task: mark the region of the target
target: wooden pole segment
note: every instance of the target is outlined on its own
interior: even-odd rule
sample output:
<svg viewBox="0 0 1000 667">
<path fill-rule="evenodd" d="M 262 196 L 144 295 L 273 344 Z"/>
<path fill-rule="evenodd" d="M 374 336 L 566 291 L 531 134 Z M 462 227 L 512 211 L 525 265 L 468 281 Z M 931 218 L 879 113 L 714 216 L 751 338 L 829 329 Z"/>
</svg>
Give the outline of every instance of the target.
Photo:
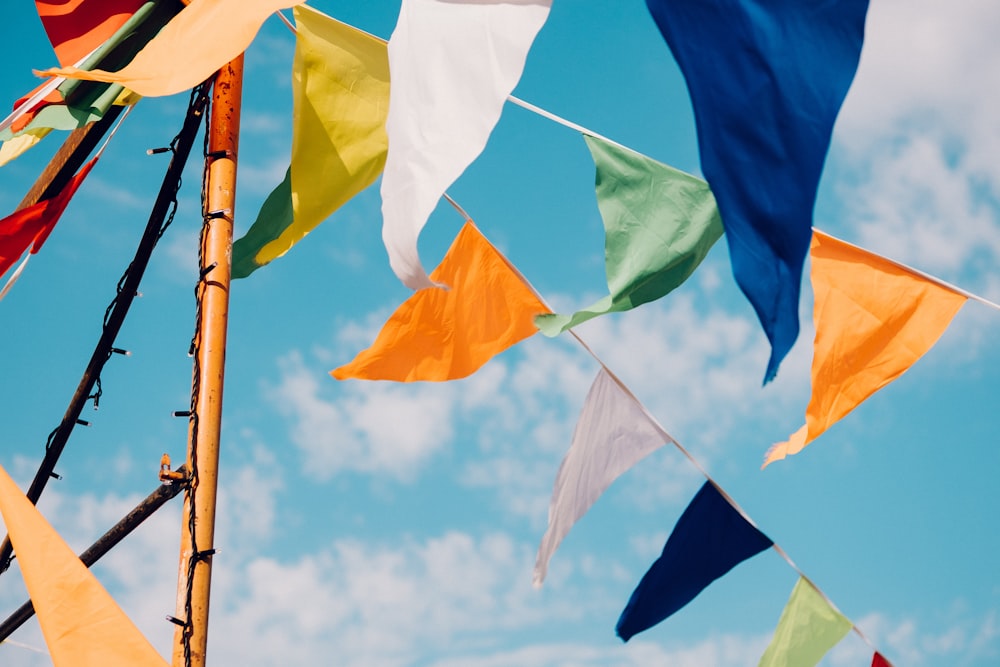
<svg viewBox="0 0 1000 667">
<path fill-rule="evenodd" d="M 195 357 L 192 400 L 193 413 L 190 424 L 187 468 L 191 473 L 191 482 L 185 496 L 179 574 L 177 618 L 184 622 L 175 633 L 173 667 L 204 667 L 207 642 L 211 571 L 213 556 L 225 358 L 227 332 L 238 146 L 242 89 L 243 59 L 241 54 L 216 74 L 210 115 L 206 174 L 204 223 L 201 244 L 201 276 L 197 292 L 199 300 L 195 339 Z"/>
</svg>

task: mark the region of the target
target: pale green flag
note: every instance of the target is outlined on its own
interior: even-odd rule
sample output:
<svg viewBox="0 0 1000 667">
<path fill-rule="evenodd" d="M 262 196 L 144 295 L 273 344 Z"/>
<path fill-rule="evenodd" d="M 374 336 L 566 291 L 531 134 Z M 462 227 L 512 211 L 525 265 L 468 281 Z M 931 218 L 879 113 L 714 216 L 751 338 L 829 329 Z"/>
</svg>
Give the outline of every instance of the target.
<svg viewBox="0 0 1000 667">
<path fill-rule="evenodd" d="M 282 183 L 269 195 L 249 231 L 234 243 L 232 278 L 243 278 L 283 254 L 347 201 L 373 183 L 383 171 L 387 148 L 385 128 L 389 91 L 388 55 L 385 42 L 325 15 L 305 5 L 294 8 L 297 27 L 296 53 L 293 68 L 293 131 L 291 165 Z"/>
<path fill-rule="evenodd" d="M 723 228 L 714 197 L 706 182 L 627 149 L 584 134 L 596 166 L 596 194 L 606 233 L 605 249 L 607 282 L 611 294 L 572 315 L 541 315 L 534 321 L 544 335 L 554 336 L 589 319 L 606 313 L 624 311 L 665 296 L 688 278 L 702 261 L 711 247 L 722 236 Z"/>
<path fill-rule="evenodd" d="M 758 667 L 814 667 L 831 648 L 844 638 L 853 626 L 852 622 L 844 616 L 829 603 L 810 582 L 800 576 L 783 611 L 771 642 L 759 662 Z"/>
</svg>

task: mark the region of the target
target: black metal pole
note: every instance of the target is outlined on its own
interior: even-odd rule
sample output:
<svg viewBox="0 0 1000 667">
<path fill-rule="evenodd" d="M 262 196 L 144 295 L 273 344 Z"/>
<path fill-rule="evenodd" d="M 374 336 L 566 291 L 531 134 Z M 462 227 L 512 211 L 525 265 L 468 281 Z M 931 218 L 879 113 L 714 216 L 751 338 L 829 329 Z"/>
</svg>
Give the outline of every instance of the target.
<svg viewBox="0 0 1000 667">
<path fill-rule="evenodd" d="M 195 91 L 182 128 L 171 146 L 173 154 L 133 260 L 120 281 L 117 295 L 108 310 L 101 336 L 61 422 L 49 438 L 44 457 L 26 495 L 33 503 L 37 503 L 49 479 L 53 476 L 56 464 L 87 400 L 91 397 L 95 385 L 105 364 L 112 354 L 112 348 L 136 293 L 152 252 L 162 232 L 163 224 L 175 199 L 182 172 L 198 132 L 208 100 L 209 85 L 202 85 Z M 5 538 L 0 547 L 0 573 L 8 569 L 12 558 L 9 538 Z"/>
</svg>

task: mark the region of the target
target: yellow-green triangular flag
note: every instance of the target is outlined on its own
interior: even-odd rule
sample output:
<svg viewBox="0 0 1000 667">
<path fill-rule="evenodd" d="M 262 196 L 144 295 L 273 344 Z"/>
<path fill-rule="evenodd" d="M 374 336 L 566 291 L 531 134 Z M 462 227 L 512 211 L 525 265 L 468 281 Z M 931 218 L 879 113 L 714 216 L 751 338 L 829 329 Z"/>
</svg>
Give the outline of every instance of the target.
<svg viewBox="0 0 1000 667">
<path fill-rule="evenodd" d="M 843 639 L 853 626 L 852 622 L 835 609 L 809 581 L 800 576 L 783 611 L 771 642 L 760 660 L 758 667 L 814 667 L 833 646 Z"/>
<path fill-rule="evenodd" d="M 372 184 L 383 170 L 387 148 L 385 125 L 389 94 L 389 77 L 387 47 L 385 42 L 329 17 L 307 6 L 299 6 L 294 9 L 297 26 L 297 42 L 293 73 L 293 132 L 291 164 L 284 180 L 268 197 L 248 233 L 233 244 L 233 278 L 241 278 L 282 255 L 347 201 Z"/>
</svg>

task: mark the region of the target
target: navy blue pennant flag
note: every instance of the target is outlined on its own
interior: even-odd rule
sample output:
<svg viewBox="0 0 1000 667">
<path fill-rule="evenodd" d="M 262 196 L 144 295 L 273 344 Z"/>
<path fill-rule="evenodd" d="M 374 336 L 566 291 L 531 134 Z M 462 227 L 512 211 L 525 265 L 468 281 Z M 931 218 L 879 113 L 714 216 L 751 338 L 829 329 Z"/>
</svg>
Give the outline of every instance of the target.
<svg viewBox="0 0 1000 667">
<path fill-rule="evenodd" d="M 643 577 L 629 600 L 618 621 L 615 632 L 624 641 L 664 620 L 692 600 L 713 581 L 719 578 L 741 562 L 772 546 L 773 542 L 749 522 L 725 499 L 711 482 L 706 482 L 680 517 L 660 556 Z"/>
<path fill-rule="evenodd" d="M 702 171 L 716 198 L 725 230 L 735 279 L 753 306 L 772 347 L 764 383 L 773 379 L 783 358 L 794 344 L 799 331 L 798 310 L 802 269 L 810 240 L 814 204 L 820 176 L 830 142 L 834 121 L 856 72 L 863 41 L 868 0 L 647 0 L 647 6 L 686 78 L 697 126 Z"/>
</svg>

